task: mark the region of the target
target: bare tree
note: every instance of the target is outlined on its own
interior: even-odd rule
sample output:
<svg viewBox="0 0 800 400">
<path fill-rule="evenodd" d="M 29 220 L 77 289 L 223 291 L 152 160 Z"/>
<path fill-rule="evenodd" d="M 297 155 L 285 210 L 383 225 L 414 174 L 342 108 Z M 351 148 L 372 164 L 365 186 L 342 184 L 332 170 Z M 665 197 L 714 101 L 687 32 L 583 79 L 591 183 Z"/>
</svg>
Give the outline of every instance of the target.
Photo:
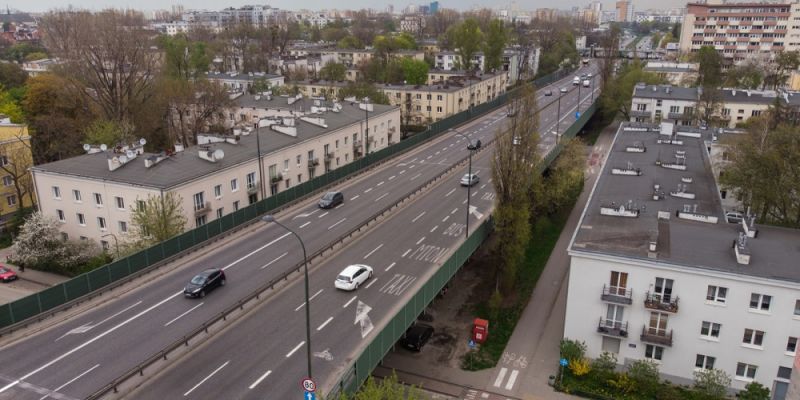
<svg viewBox="0 0 800 400">
<path fill-rule="evenodd" d="M 456 24 L 460 19 L 460 13 L 453 9 L 441 9 L 436 13 L 429 17 L 426 26 L 426 31 L 434 37 L 438 37 L 445 34 L 445 33 L 449 27 Z"/>
<path fill-rule="evenodd" d="M 163 82 L 171 97 L 169 103 L 170 112 L 169 125 L 171 136 L 186 145 L 196 143 L 197 133 L 205 131 L 219 113 L 232 105 L 231 101 L 226 90 L 222 85 L 205 80 L 198 80 L 194 82 L 190 82 L 175 80 L 170 80 Z"/>
<path fill-rule="evenodd" d="M 621 30 L 617 24 L 612 24 L 609 30 L 602 36 L 601 36 L 599 45 L 603 50 L 603 55 L 604 57 L 600 64 L 600 74 L 601 88 L 605 88 L 610 81 L 614 73 L 614 69 L 616 65 L 617 58 L 620 42 Z"/>
<path fill-rule="evenodd" d="M 34 204 L 33 191 L 33 181 L 29 170 L 33 165 L 33 161 L 30 143 L 30 139 L 25 128 L 21 127 L 18 132 L 14 134 L 14 138 L 0 143 L 0 169 L 11 178 L 18 201 L 17 206 L 17 212 L 21 218 L 24 214 L 23 199 L 27 195 L 32 206 Z"/>
</svg>

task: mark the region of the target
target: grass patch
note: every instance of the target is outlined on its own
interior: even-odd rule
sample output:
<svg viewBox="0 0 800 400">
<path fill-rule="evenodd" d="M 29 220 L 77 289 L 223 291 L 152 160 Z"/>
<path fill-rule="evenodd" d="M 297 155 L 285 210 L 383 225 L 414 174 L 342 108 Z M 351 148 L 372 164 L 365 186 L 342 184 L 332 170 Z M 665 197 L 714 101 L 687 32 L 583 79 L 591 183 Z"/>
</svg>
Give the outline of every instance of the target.
<svg viewBox="0 0 800 400">
<path fill-rule="evenodd" d="M 506 298 L 514 299 L 510 303 L 502 306 L 498 314 L 493 317 L 490 310 L 490 299 L 485 299 L 477 304 L 474 311 L 475 315 L 490 321 L 488 340 L 477 349 L 466 353 L 461 362 L 462 369 L 473 371 L 494 367 L 500 359 L 521 315 L 531 296 L 534 288 L 566 223 L 570 213 L 581 191 L 576 189 L 574 196 L 567 205 L 563 207 L 553 214 L 539 218 L 532 229 L 532 234 L 525 253 L 525 261 L 521 267 L 514 294 L 505 294 Z"/>
</svg>

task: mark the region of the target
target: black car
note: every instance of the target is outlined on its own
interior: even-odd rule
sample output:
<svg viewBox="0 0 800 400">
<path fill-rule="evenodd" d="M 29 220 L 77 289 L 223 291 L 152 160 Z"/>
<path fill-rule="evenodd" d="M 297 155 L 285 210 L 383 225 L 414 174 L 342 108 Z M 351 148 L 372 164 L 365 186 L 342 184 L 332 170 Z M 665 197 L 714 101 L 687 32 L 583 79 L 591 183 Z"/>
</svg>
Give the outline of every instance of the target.
<svg viewBox="0 0 800 400">
<path fill-rule="evenodd" d="M 403 346 L 411 350 L 419 352 L 431 337 L 435 329 L 430 325 L 418 323 L 410 327 L 405 333 L 400 341 Z"/>
<path fill-rule="evenodd" d="M 187 297 L 204 297 L 210 291 L 220 286 L 224 286 L 226 283 L 226 277 L 223 270 L 216 268 L 210 268 L 194 276 L 186 286 L 184 290 L 184 295 Z"/>
<path fill-rule="evenodd" d="M 326 209 L 335 207 L 338 205 L 343 203 L 343 193 L 339 192 L 332 191 L 325 194 L 319 202 L 318 204 L 320 208 Z"/>
</svg>

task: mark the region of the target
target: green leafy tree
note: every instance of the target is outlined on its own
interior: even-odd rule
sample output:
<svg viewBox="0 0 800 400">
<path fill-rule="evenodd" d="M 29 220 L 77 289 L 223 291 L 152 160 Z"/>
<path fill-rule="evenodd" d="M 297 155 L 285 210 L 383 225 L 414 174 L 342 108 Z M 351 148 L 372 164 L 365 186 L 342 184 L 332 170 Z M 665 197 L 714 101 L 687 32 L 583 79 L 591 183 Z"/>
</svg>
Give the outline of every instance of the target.
<svg viewBox="0 0 800 400">
<path fill-rule="evenodd" d="M 598 358 L 592 361 L 592 369 L 597 372 L 607 377 L 614 372 L 618 362 L 616 355 L 612 353 L 604 351 Z"/>
<path fill-rule="evenodd" d="M 695 61 L 699 63 L 698 79 L 697 84 L 707 88 L 716 88 L 720 86 L 722 82 L 722 56 L 717 52 L 713 46 L 703 46 L 695 53 L 694 57 Z"/>
<path fill-rule="evenodd" d="M 337 42 L 337 47 L 341 49 L 363 49 L 364 47 L 363 42 L 359 39 L 352 35 L 348 35 Z"/>
<path fill-rule="evenodd" d="M 24 116 L 23 111 L 19 104 L 15 100 L 8 91 L 5 90 L 1 84 L 0 87 L 0 113 L 9 117 L 12 123 L 22 123 L 24 120 Z"/>
<path fill-rule="evenodd" d="M 502 59 L 503 51 L 509 39 L 508 32 L 502 20 L 494 19 L 490 22 L 486 37 L 484 48 L 485 62 L 486 63 L 485 67 L 487 71 L 495 70 L 499 70 L 502 64 Z"/>
<path fill-rule="evenodd" d="M 729 68 L 724 85 L 725 87 L 747 89 L 756 89 L 760 87 L 764 79 L 764 74 L 762 69 L 755 63 L 751 62 L 734 66 Z"/>
<path fill-rule="evenodd" d="M 123 143 L 129 143 L 134 140 L 133 127 L 130 123 L 112 121 L 104 119 L 97 119 L 90 124 L 84 131 L 85 143 L 98 145 L 105 144 L 111 147 Z"/>
<path fill-rule="evenodd" d="M 645 396 L 647 398 L 653 398 L 659 387 L 660 377 L 657 364 L 650 360 L 637 360 L 629 365 L 627 374 L 634 383 L 638 393 Z"/>
<path fill-rule="evenodd" d="M 415 59 L 408 57 L 404 57 L 401 62 L 404 79 L 408 84 L 419 85 L 426 84 L 429 68 L 428 64 L 424 61 Z"/>
<path fill-rule="evenodd" d="M 731 383 L 731 379 L 729 375 L 722 370 L 716 369 L 701 369 L 694 372 L 694 376 L 695 382 L 693 387 L 694 391 L 701 393 L 712 400 L 721 400 L 727 398 L 727 389 Z"/>
<path fill-rule="evenodd" d="M 205 43 L 192 41 L 184 34 L 179 34 L 174 36 L 162 35 L 158 41 L 159 45 L 164 52 L 165 70 L 168 76 L 174 78 L 187 80 L 196 78 L 207 71 L 212 59 L 212 55 Z"/>
<path fill-rule="evenodd" d="M 531 193 L 531 201 L 533 205 L 532 220 L 542 215 L 551 215 L 558 210 L 570 205 L 569 202 L 583 189 L 585 156 L 586 147 L 580 139 L 572 139 L 565 143 L 562 151 L 550 168 L 547 176 L 536 180 Z"/>
<path fill-rule="evenodd" d="M 253 94 L 265 92 L 271 90 L 271 86 L 267 78 L 263 77 L 257 77 L 253 80 L 253 84 L 249 88 L 250 94 Z"/>
<path fill-rule="evenodd" d="M 168 192 L 161 195 L 150 195 L 143 203 L 132 206 L 133 240 L 141 249 L 171 238 L 183 232 L 187 221 L 184 215 L 181 197 L 173 192 Z"/>
<path fill-rule="evenodd" d="M 389 100 L 386 94 L 376 88 L 373 84 L 366 82 L 351 82 L 344 88 L 340 89 L 339 94 L 340 99 L 351 97 L 355 97 L 357 99 L 369 98 L 371 103 L 389 105 Z"/>
<path fill-rule="evenodd" d="M 777 89 L 780 86 L 785 84 L 790 71 L 797 70 L 800 65 L 800 53 L 797 51 L 780 51 L 775 56 L 773 63 L 772 70 L 765 80 L 765 84 L 770 85 L 773 89 Z"/>
<path fill-rule="evenodd" d="M 758 382 L 753 381 L 749 383 L 745 386 L 745 390 L 739 392 L 737 396 L 739 400 L 770 400 L 770 390 Z"/>
<path fill-rule="evenodd" d="M 622 66 L 617 76 L 607 83 L 600 97 L 600 103 L 603 114 L 608 115 L 612 115 L 618 112 L 627 120 L 630 120 L 630 109 L 633 90 L 636 84 L 641 82 L 647 84 L 660 84 L 664 80 L 652 73 L 644 72 L 642 62 L 635 61 Z"/>
<path fill-rule="evenodd" d="M 357 393 L 351 395 L 341 394 L 338 400 L 421 400 L 422 396 L 416 387 L 412 386 L 406 386 L 400 383 L 395 373 L 378 381 L 370 375 L 367 380 L 362 386 Z"/>
<path fill-rule="evenodd" d="M 342 81 L 346 79 L 347 68 L 343 64 L 330 61 L 321 68 L 319 74 L 321 79 L 332 81 Z"/>
<path fill-rule="evenodd" d="M 569 339 L 561 339 L 560 346 L 560 357 L 569 360 L 567 361 L 584 359 L 587 347 L 585 342 Z"/>
<path fill-rule="evenodd" d="M 0 86 L 10 89 L 23 86 L 27 78 L 27 74 L 18 64 L 10 63 L 0 62 Z"/>
<path fill-rule="evenodd" d="M 459 69 L 472 70 L 477 67 L 472 65 L 472 57 L 482 48 L 484 40 L 484 35 L 479 26 L 478 21 L 474 18 L 469 18 L 455 26 L 451 34 L 452 38 L 452 44 L 456 47 L 456 52 L 459 57 Z"/>
</svg>

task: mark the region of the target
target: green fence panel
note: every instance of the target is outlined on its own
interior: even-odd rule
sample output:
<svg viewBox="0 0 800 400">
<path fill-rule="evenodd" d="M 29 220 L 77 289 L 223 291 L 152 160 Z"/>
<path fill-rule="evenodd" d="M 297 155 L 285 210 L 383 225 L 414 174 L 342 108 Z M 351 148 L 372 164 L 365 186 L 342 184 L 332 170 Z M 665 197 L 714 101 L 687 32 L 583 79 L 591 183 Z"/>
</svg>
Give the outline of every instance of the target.
<svg viewBox="0 0 800 400">
<path fill-rule="evenodd" d="M 8 326 L 14 324 L 17 320 L 14 319 L 11 308 L 10 304 L 4 304 L 0 306 L 0 326 Z"/>
<path fill-rule="evenodd" d="M 132 273 L 139 271 L 150 265 L 147 261 L 146 251 L 145 250 L 135 253 L 128 257 L 129 263 L 130 268 Z"/>
<path fill-rule="evenodd" d="M 123 278 L 129 275 L 130 273 L 128 266 L 127 260 L 121 259 L 122 260 L 115 261 L 108 265 L 110 275 L 112 280 L 115 281 Z M 177 247 L 177 238 L 173 238 L 168 242 L 175 242 Z"/>
<path fill-rule="evenodd" d="M 23 320 L 35 316 L 41 312 L 38 297 L 35 293 L 34 295 L 30 295 L 17 300 L 9 304 L 11 308 L 11 313 L 16 320 Z"/>
<path fill-rule="evenodd" d="M 86 274 L 88 276 L 90 291 L 93 291 L 101 288 L 111 283 L 108 266 L 107 265 L 91 271 Z"/>
<path fill-rule="evenodd" d="M 47 311 L 60 305 L 64 303 L 68 300 L 65 295 L 64 288 L 61 284 L 44 289 L 37 294 L 39 299 L 39 303 L 43 312 Z"/>
<path fill-rule="evenodd" d="M 166 258 L 163 250 L 163 246 L 159 245 L 155 245 L 145 250 L 147 258 L 147 267 L 161 261 Z"/>
<path fill-rule="evenodd" d="M 194 234 L 194 230 L 188 231 L 181 234 L 176 237 L 179 244 L 180 251 L 186 250 L 190 248 L 195 245 Z"/>
<path fill-rule="evenodd" d="M 170 257 L 176 255 L 180 250 L 180 245 L 179 241 L 178 236 L 176 236 L 161 243 L 161 245 L 164 257 Z M 218 223 L 222 223 L 220 219 Z"/>
<path fill-rule="evenodd" d="M 63 284 L 67 301 L 71 301 L 76 299 L 88 293 L 90 289 L 87 278 L 85 274 L 79 276 L 64 282 Z"/>
</svg>

